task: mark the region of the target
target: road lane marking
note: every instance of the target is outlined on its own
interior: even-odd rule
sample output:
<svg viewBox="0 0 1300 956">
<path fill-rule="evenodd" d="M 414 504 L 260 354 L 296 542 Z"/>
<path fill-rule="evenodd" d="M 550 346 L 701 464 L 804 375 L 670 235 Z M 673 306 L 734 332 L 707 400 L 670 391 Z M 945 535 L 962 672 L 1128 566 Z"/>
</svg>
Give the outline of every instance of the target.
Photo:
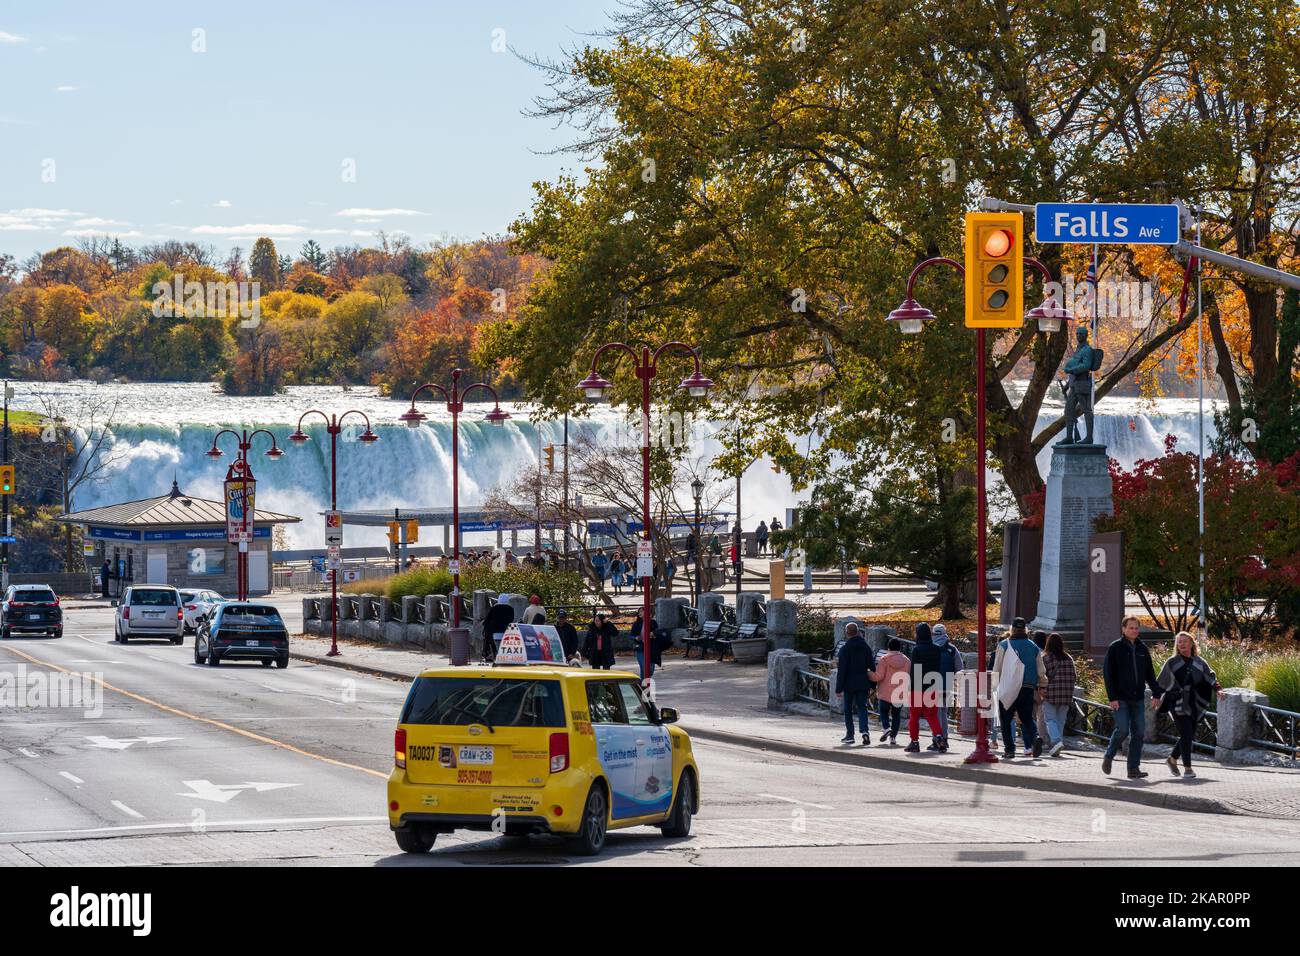
<svg viewBox="0 0 1300 956">
<path fill-rule="evenodd" d="M 834 807 L 769 793 L 757 793 L 756 796 L 768 798 L 786 802 L 793 804 L 827 810 L 833 810 Z"/>
<path fill-rule="evenodd" d="M 229 731 L 244 737 L 335 766 L 355 770 L 380 779 L 387 779 L 390 774 L 308 751 L 288 743 L 223 722 L 184 711 L 113 685 L 95 675 L 82 675 L 102 687 L 174 715 Z M 4 646 L 5 650 L 17 655 L 33 664 L 46 667 L 67 674 L 74 674 L 68 669 L 30 655 L 11 646 Z"/>
<path fill-rule="evenodd" d="M 81 835 L 122 833 L 155 830 L 195 830 L 195 824 L 191 821 L 179 822 L 129 825 L 76 829 L 31 830 L 0 832 L 0 838 L 36 837 L 58 835 Z M 308 817 L 292 818 L 240 819 L 216 822 L 209 820 L 202 826 L 206 830 L 231 827 L 267 827 L 300 824 L 363 823 L 388 823 L 388 816 L 344 816 L 340 817 Z"/>
<path fill-rule="evenodd" d="M 301 785 L 294 783 L 248 782 L 241 784 L 215 784 L 206 779 L 181 781 L 191 790 L 175 795 L 222 803 L 226 803 L 243 791 L 251 789 L 257 792 L 290 788 Z"/>
<path fill-rule="evenodd" d="M 100 735 L 86 737 L 92 747 L 115 750 L 124 750 L 136 743 L 142 743 L 149 744 L 179 740 L 179 737 L 150 737 L 116 738 Z"/>
<path fill-rule="evenodd" d="M 26 748 L 18 748 L 19 752 L 30 758 L 39 758 L 38 754 Z"/>
<path fill-rule="evenodd" d="M 136 811 L 118 800 L 111 801 L 112 805 L 122 812 L 136 819 L 143 819 L 144 815 Z"/>
<path fill-rule="evenodd" d="M 85 783 L 84 780 L 66 771 L 60 771 L 59 775 L 75 784 L 80 785 Z"/>
</svg>

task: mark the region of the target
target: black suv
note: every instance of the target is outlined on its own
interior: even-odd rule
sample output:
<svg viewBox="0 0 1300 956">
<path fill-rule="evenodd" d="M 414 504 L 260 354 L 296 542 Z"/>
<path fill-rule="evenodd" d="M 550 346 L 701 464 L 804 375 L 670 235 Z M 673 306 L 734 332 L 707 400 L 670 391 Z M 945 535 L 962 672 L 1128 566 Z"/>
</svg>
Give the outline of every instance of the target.
<svg viewBox="0 0 1300 956">
<path fill-rule="evenodd" d="M 275 665 L 281 668 L 287 667 L 289 662 L 289 639 L 286 625 L 274 606 L 263 604 L 240 602 L 227 602 L 218 606 L 208 619 L 199 623 L 196 633 L 194 648 L 194 662 L 216 666 L 223 660 L 260 660 L 263 666 Z"/>
<path fill-rule="evenodd" d="M 51 587 L 44 585 L 11 585 L 5 592 L 0 608 L 0 638 L 7 638 L 16 633 L 42 632 L 60 639 L 63 635 L 63 618 L 59 599 Z"/>
</svg>

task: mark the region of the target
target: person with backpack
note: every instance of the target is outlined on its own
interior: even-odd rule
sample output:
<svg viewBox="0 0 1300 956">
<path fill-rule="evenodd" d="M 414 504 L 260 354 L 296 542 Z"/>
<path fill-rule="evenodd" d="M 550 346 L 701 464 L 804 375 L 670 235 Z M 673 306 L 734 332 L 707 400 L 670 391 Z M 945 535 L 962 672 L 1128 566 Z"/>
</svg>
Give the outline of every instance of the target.
<svg viewBox="0 0 1300 956">
<path fill-rule="evenodd" d="M 964 662 L 960 653 L 951 642 L 944 623 L 937 623 L 932 630 L 932 641 L 942 654 L 944 684 L 942 690 L 942 696 L 938 705 L 938 716 L 942 737 L 945 742 L 949 739 L 949 709 L 956 697 L 956 674 L 963 669 Z M 935 749 L 933 743 L 930 748 Z"/>
<path fill-rule="evenodd" d="M 944 679 L 945 656 L 933 642 L 930 625 L 926 622 L 919 622 L 915 629 L 915 640 L 911 662 L 911 688 L 909 702 L 908 730 L 910 741 L 904 752 L 917 754 L 920 750 L 919 741 L 920 718 L 925 717 L 932 736 L 932 743 L 928 749 L 942 753 L 949 749 L 939 724 L 938 703 L 941 698 Z"/>
<path fill-rule="evenodd" d="M 1115 727 L 1102 760 L 1102 772 L 1108 776 L 1111 772 L 1114 758 L 1125 739 L 1129 738 L 1127 765 L 1129 779 L 1141 779 L 1149 775 L 1140 768 L 1145 732 L 1146 711 L 1143 688 L 1150 688 L 1154 706 L 1160 708 L 1164 691 L 1157 682 L 1149 650 L 1139 638 L 1140 622 L 1136 616 L 1130 615 L 1122 620 L 1122 636 L 1110 644 L 1103 662 L 1102 672 L 1108 702 L 1114 714 Z"/>
<path fill-rule="evenodd" d="M 1036 758 L 1041 756 L 1042 740 L 1038 735 L 1033 711 L 1036 699 L 1046 692 L 1047 676 L 1042 664 L 1043 653 L 1028 636 L 1025 619 L 1018 617 L 1013 622 L 1011 635 L 997 644 L 991 678 L 998 694 L 1000 720 L 1004 745 L 1004 758 L 1009 760 L 1015 757 L 1014 734 L 1011 718 L 1013 713 L 1020 723 L 1025 749 Z M 1003 688 L 1003 674 L 1014 675 L 1018 667 L 1020 677 L 1017 688 Z"/>
<path fill-rule="evenodd" d="M 854 744 L 853 719 L 856 710 L 863 745 L 869 745 L 869 697 L 872 686 L 871 676 L 875 664 L 873 652 L 860 633 L 857 623 L 849 622 L 844 629 L 846 639 L 840 648 L 837 660 L 835 692 L 838 698 L 842 700 L 846 731 L 841 743 Z"/>
<path fill-rule="evenodd" d="M 1063 639 L 1059 633 L 1053 632 L 1047 637 L 1044 664 L 1047 674 L 1047 688 L 1043 706 L 1044 717 L 1048 732 L 1049 756 L 1058 756 L 1064 747 L 1064 733 L 1077 679 L 1076 665 L 1065 649 Z"/>
<path fill-rule="evenodd" d="M 889 639 L 886 650 L 877 657 L 874 669 L 870 676 L 876 687 L 878 710 L 882 730 L 881 743 L 895 745 L 900 728 L 902 708 L 907 703 L 910 683 L 909 674 L 911 662 L 902 649 L 902 643 L 897 637 Z"/>
<path fill-rule="evenodd" d="M 1181 757 L 1183 768 L 1182 775 L 1192 779 L 1196 776 L 1191 763 L 1192 746 L 1195 729 L 1209 707 L 1216 692 L 1221 699 L 1224 694 L 1213 670 L 1199 653 L 1195 638 L 1185 630 L 1175 636 L 1175 652 L 1165 663 L 1156 681 L 1165 692 L 1160 711 L 1172 715 L 1178 734 L 1178 739 L 1166 762 L 1174 777 L 1180 776 L 1177 758 Z"/>
</svg>

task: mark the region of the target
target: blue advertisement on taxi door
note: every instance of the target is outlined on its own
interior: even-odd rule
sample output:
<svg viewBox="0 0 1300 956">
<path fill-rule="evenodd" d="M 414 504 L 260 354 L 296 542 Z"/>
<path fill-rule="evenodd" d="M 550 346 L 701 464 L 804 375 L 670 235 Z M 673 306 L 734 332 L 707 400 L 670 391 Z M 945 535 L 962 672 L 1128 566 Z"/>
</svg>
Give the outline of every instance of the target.
<svg viewBox="0 0 1300 956">
<path fill-rule="evenodd" d="M 672 799 L 672 748 L 668 731 L 653 725 L 605 725 L 595 725 L 595 732 L 598 758 L 611 787 L 611 817 L 621 819 L 668 813 Z"/>
</svg>

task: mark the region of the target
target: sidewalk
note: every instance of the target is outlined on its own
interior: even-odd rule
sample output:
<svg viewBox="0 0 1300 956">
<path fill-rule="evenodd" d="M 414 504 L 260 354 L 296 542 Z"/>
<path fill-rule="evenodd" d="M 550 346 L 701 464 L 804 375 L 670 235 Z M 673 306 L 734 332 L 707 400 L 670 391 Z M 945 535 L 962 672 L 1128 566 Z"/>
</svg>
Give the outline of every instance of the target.
<svg viewBox="0 0 1300 956">
<path fill-rule="evenodd" d="M 656 698 L 680 710 L 682 727 L 694 737 L 804 758 L 967 782 L 1132 802 L 1170 809 L 1300 820 L 1300 770 L 1265 767 L 1229 767 L 1195 756 L 1197 779 L 1173 778 L 1163 762 L 1171 747 L 1164 743 L 1145 746 L 1143 768 L 1151 775 L 1144 780 L 1127 780 L 1123 755 L 1116 759 L 1112 777 L 1101 773 L 1101 748 L 1086 738 L 1070 738 L 1067 750 L 1060 757 L 1022 758 L 990 765 L 970 766 L 962 762 L 974 748 L 973 740 L 953 736 L 949 753 L 905 754 L 906 724 L 902 726 L 901 743 L 893 747 L 879 745 L 879 721 L 872 715 L 870 746 L 840 744 L 844 729 L 842 718 L 819 718 L 767 711 L 765 668 L 710 660 L 688 660 L 671 653 L 656 674 Z M 398 680 L 410 680 L 425 668 L 447 665 L 447 656 L 352 640 L 340 641 L 341 657 L 326 658 L 330 642 L 312 636 L 292 638 L 292 658 L 341 667 Z M 637 672 L 631 653 L 620 655 L 618 669 Z M 930 742 L 925 728 L 920 739 L 923 747 Z"/>
</svg>

